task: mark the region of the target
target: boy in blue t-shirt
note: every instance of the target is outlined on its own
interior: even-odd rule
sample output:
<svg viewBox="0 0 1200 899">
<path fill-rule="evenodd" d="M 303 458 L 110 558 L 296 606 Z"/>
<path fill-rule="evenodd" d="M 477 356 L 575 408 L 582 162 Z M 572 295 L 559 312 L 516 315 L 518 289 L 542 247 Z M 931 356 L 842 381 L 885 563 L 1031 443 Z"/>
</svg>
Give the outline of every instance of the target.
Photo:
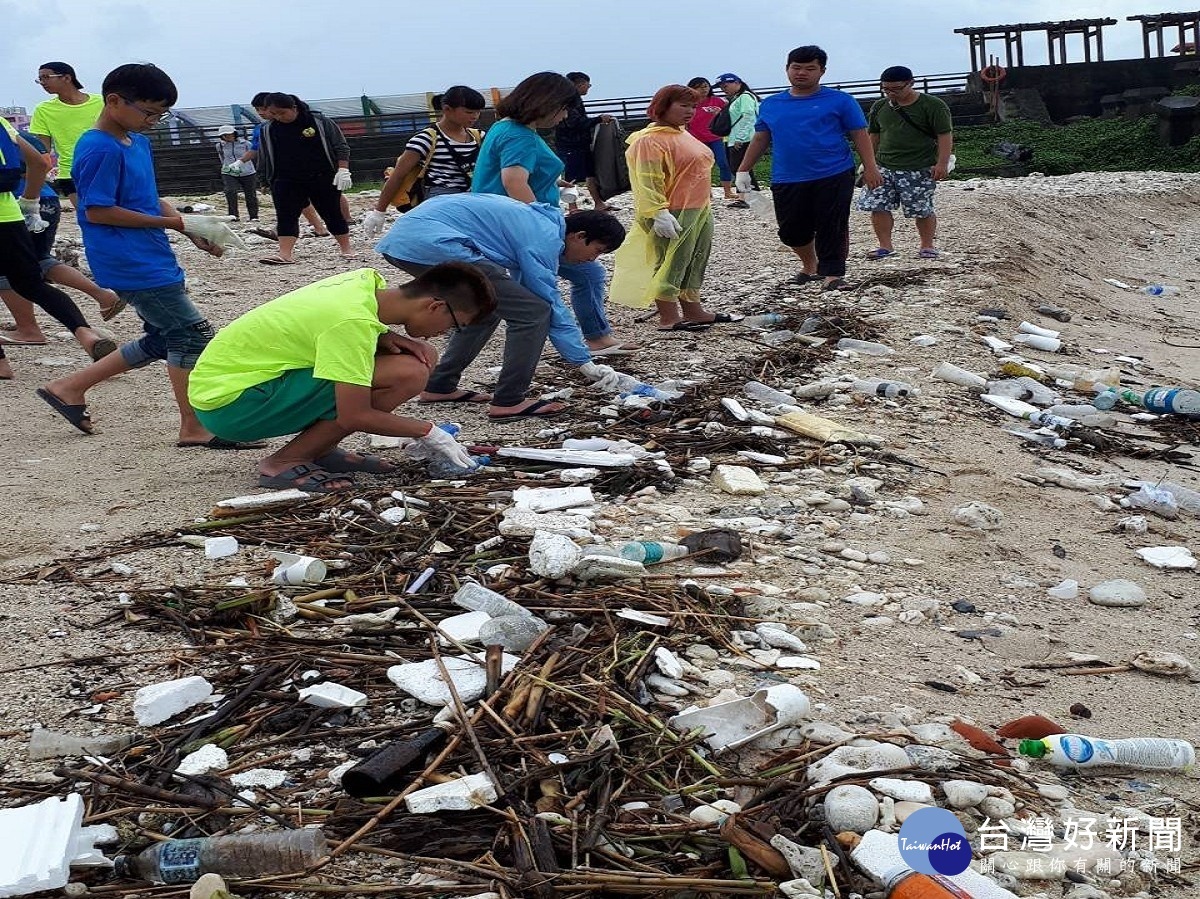
<svg viewBox="0 0 1200 899">
<path fill-rule="evenodd" d="M 178 230 L 204 251 L 219 257 L 227 246 L 245 246 L 226 224 L 210 216 L 182 215 L 158 196 L 149 141 L 143 134 L 161 121 L 177 98 L 177 89 L 167 74 L 151 64 L 126 64 L 110 72 L 101 86 L 104 104 L 95 128 L 85 133 L 76 145 L 72 173 L 78 193 L 77 216 L 90 266 L 99 285 L 115 290 L 143 320 L 145 335 L 81 371 L 50 382 L 36 393 L 80 432 L 94 433 L 85 398 L 88 389 L 114 376 L 164 359 L 181 420 L 177 445 L 184 447 L 238 448 L 243 446 L 215 438 L 201 425 L 187 399 L 188 376 L 199 355 L 215 331 L 187 295 L 184 278 L 166 234 L 166 229 Z"/>
</svg>

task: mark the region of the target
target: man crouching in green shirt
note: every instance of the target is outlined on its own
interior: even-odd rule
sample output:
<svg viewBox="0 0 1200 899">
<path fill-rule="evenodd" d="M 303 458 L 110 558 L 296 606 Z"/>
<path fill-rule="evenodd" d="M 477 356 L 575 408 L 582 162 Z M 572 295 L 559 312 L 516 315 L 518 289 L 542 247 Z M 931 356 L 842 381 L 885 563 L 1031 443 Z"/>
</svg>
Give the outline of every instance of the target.
<svg viewBox="0 0 1200 899">
<path fill-rule="evenodd" d="M 423 339 L 458 329 L 494 312 L 496 298 L 489 282 L 474 265 L 453 262 L 435 266 L 401 287 L 389 288 L 379 272 L 366 268 L 336 275 L 297 289 L 244 314 L 217 333 L 202 352 L 189 380 L 189 399 L 205 428 L 224 439 L 242 441 L 294 434 L 298 436 L 258 463 L 259 486 L 329 493 L 352 487 L 351 472 L 387 473 L 396 467 L 377 457 L 341 451 L 337 444 L 355 431 L 420 439 L 432 453 L 463 469 L 475 466 L 465 448 L 431 422 L 392 415 L 393 410 L 422 391 L 437 360 L 437 351 Z M 402 325 L 408 337 L 393 332 L 388 325 Z"/>
</svg>

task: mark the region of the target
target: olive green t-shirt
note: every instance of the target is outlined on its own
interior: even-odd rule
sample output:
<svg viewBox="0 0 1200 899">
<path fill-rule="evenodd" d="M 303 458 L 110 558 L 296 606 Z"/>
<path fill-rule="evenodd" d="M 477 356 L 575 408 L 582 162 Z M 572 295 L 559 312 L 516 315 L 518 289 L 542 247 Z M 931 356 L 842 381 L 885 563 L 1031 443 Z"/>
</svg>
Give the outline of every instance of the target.
<svg viewBox="0 0 1200 899">
<path fill-rule="evenodd" d="M 927 94 L 918 94 L 918 100 L 902 108 L 912 123 L 907 122 L 887 99 L 881 99 L 872 106 L 868 114 L 868 132 L 880 134 L 879 146 L 876 152 L 876 161 L 880 166 L 899 171 L 912 171 L 933 166 L 937 159 L 937 146 L 936 135 L 951 133 L 953 129 L 951 111 L 945 102 Z"/>
</svg>

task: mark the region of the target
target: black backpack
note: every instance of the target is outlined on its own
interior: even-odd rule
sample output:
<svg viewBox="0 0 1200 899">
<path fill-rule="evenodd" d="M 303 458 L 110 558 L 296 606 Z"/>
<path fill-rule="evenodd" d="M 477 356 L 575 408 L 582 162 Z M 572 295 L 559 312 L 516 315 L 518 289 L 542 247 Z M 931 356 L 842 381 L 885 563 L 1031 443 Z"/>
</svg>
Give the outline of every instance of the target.
<svg viewBox="0 0 1200 899">
<path fill-rule="evenodd" d="M 731 133 L 733 125 L 730 110 L 730 105 L 726 104 L 716 115 L 709 124 L 709 130 L 715 135 L 721 137 L 726 137 Z"/>
</svg>

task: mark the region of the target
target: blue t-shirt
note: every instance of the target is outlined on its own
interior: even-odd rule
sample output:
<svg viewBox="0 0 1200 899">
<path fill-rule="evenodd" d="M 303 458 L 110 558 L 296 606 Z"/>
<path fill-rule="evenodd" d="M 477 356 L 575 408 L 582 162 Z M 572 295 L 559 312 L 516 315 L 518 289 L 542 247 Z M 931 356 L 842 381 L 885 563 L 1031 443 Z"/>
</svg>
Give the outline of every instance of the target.
<svg viewBox="0 0 1200 899">
<path fill-rule="evenodd" d="M 582 365 L 591 359 L 577 322 L 562 300 L 558 287 L 557 273 L 564 248 L 566 225 L 558 205 L 530 204 L 495 195 L 453 194 L 432 197 L 399 218 L 375 248 L 377 252 L 404 261 L 430 265 L 451 261 L 478 262 L 488 261 L 509 271 L 511 278 L 551 306 L 550 340 L 558 353 L 570 364 Z"/>
<path fill-rule="evenodd" d="M 811 181 L 839 174 L 854 166 L 854 160 L 847 138 L 849 132 L 867 128 L 867 120 L 857 101 L 847 93 L 823 86 L 813 95 L 798 97 L 787 91 L 769 96 L 761 102 L 755 132 L 769 131 L 772 141 L 772 183 L 791 183 Z"/>
<path fill-rule="evenodd" d="M 557 182 L 564 170 L 564 164 L 534 129 L 505 118 L 486 131 L 472 179 L 472 193 L 507 195 L 500 176 L 503 168 L 520 166 L 528 172 L 529 185 L 538 202 L 558 207 L 559 197 Z"/>
<path fill-rule="evenodd" d="M 42 141 L 32 134 L 26 131 L 20 131 L 18 135 L 40 153 L 44 154 L 48 152 Z M 48 180 L 43 183 L 39 196 L 45 198 L 57 198 L 57 194 Z M 23 195 L 25 188 L 25 177 L 23 176 L 12 192 L 19 197 Z M 22 162 L 21 169 L 24 174 L 25 167 Z"/>
<path fill-rule="evenodd" d="M 262 123 L 258 123 L 253 128 L 249 142 L 249 146 L 250 150 L 255 152 L 259 151 L 260 145 L 260 140 L 262 127 Z"/>
<path fill-rule="evenodd" d="M 149 141 L 144 135 L 131 133 L 129 147 L 103 131 L 94 129 L 85 132 L 76 145 L 72 173 L 78 193 L 77 215 L 89 264 L 98 285 L 118 290 L 143 290 L 181 283 L 186 277 L 178 264 L 164 229 L 120 227 L 90 223 L 85 210 L 100 207 L 120 207 L 148 215 L 159 216 L 161 211 Z"/>
</svg>

